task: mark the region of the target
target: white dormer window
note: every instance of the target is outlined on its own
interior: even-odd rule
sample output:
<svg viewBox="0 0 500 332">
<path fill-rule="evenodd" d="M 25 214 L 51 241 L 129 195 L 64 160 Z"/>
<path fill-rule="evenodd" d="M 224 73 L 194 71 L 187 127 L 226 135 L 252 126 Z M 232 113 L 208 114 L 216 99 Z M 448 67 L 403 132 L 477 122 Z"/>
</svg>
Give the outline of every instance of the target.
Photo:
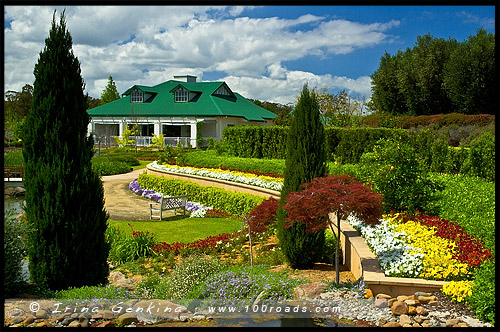
<svg viewBox="0 0 500 332">
<path fill-rule="evenodd" d="M 230 96 L 231 94 L 229 90 L 223 85 L 222 86 L 218 88 L 215 92 L 215 94 L 221 95 L 225 95 Z"/>
<path fill-rule="evenodd" d="M 181 88 L 180 88 L 175 91 L 175 102 L 187 102 L 188 100 L 188 96 L 189 94 L 188 90 Z"/>
<path fill-rule="evenodd" d="M 144 98 L 143 96 L 143 92 L 139 90 L 135 90 L 131 92 L 131 102 L 134 103 L 138 102 L 142 103 Z"/>
</svg>

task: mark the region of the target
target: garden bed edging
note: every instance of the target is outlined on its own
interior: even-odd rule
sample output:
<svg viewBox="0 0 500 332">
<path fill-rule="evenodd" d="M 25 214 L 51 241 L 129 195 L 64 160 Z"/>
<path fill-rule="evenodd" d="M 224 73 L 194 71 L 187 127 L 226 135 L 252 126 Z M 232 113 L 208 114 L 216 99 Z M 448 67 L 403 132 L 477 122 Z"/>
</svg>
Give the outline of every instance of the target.
<svg viewBox="0 0 500 332">
<path fill-rule="evenodd" d="M 173 172 L 163 170 L 155 169 L 150 166 L 151 164 L 146 165 L 147 173 L 148 174 L 173 178 L 177 179 L 190 181 L 198 184 L 204 186 L 208 186 L 222 188 L 222 189 L 236 192 L 240 192 L 252 194 L 257 196 L 270 197 L 280 199 L 281 195 L 279 191 L 253 186 L 241 183 L 212 178 L 209 178 L 196 175 Z"/>
<path fill-rule="evenodd" d="M 396 297 L 400 295 L 412 294 L 418 291 L 429 292 L 440 291 L 443 285 L 447 284 L 449 281 L 441 281 L 429 280 L 418 278 L 410 278 L 390 277 L 386 276 L 380 267 L 378 259 L 374 253 L 370 250 L 365 241 L 352 226 L 343 220 L 340 221 L 340 238 L 342 247 L 343 261 L 357 279 L 363 277 L 365 284 L 372 290 L 373 294 L 383 293 Z M 330 214 L 330 219 L 336 224 L 335 214 Z"/>
</svg>

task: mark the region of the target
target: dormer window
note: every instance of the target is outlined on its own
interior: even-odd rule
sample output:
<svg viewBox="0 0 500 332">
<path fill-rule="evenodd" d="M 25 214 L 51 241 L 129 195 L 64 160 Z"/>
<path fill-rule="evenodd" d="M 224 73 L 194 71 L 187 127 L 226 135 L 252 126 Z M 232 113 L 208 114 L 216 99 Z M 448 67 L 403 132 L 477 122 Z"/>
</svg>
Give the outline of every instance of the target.
<svg viewBox="0 0 500 332">
<path fill-rule="evenodd" d="M 144 100 L 144 95 L 142 91 L 138 90 L 133 90 L 135 91 L 132 91 L 130 96 L 132 104 L 133 103 L 142 103 Z"/>
<path fill-rule="evenodd" d="M 175 102 L 187 102 L 188 100 L 189 91 L 183 88 L 180 88 L 175 91 Z"/>
</svg>

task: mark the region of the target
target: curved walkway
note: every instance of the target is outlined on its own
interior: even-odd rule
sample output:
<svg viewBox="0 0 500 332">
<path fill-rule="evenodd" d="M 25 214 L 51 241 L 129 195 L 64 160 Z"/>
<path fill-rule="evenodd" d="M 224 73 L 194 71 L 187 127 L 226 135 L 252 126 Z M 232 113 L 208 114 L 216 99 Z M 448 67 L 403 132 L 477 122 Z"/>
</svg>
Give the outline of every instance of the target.
<svg viewBox="0 0 500 332">
<path fill-rule="evenodd" d="M 149 207 L 151 200 L 140 197 L 132 192 L 129 188 L 129 184 L 146 170 L 144 169 L 140 169 L 129 173 L 106 176 L 102 176 L 103 185 L 104 189 L 105 205 L 106 210 L 109 214 L 111 220 L 142 221 L 150 220 Z"/>
</svg>

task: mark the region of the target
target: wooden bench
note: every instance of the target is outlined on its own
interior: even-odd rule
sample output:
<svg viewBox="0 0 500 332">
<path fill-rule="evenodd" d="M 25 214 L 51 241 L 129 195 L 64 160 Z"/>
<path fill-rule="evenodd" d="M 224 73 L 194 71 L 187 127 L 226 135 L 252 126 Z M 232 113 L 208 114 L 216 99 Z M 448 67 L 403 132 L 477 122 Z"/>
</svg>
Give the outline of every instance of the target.
<svg viewBox="0 0 500 332">
<path fill-rule="evenodd" d="M 18 165 L 13 165 L 15 166 L 10 166 L 4 167 L 4 178 L 8 179 L 6 180 L 9 181 L 10 181 L 11 178 L 24 178 L 24 166 Z"/>
<path fill-rule="evenodd" d="M 182 195 L 180 196 L 166 197 L 162 197 L 159 203 L 149 203 L 150 209 L 150 219 L 157 218 L 161 221 L 162 219 L 162 212 L 168 210 L 174 210 L 174 215 L 176 214 L 178 209 L 182 211 L 185 217 L 186 207 L 187 195 Z M 153 216 L 153 212 L 159 213 Z"/>
</svg>

